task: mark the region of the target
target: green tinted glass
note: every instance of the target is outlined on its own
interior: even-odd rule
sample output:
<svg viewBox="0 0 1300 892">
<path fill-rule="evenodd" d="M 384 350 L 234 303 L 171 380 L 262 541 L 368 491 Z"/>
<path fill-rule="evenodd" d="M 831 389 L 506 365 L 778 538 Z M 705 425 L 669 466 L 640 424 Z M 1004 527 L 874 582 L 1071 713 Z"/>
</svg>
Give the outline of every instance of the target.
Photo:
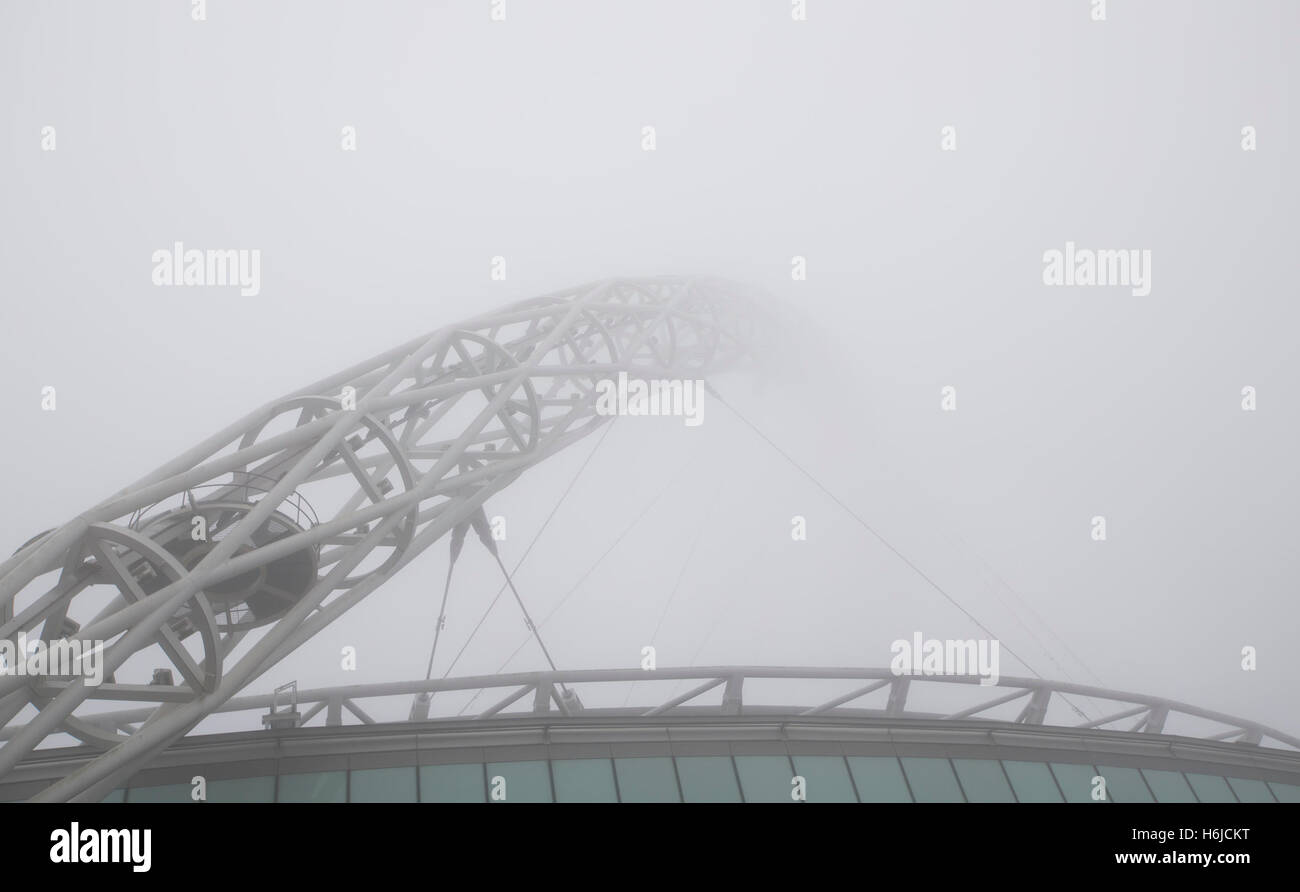
<svg viewBox="0 0 1300 892">
<path fill-rule="evenodd" d="M 611 759 L 578 759 L 574 760 L 553 760 L 551 765 L 555 788 L 555 801 L 560 802 L 618 802 Z"/>
<path fill-rule="evenodd" d="M 1300 803 L 1300 785 L 1295 785 L 1276 782 L 1270 782 L 1269 786 L 1279 802 L 1288 803 Z"/>
<path fill-rule="evenodd" d="M 308 773 L 280 775 L 279 779 L 278 802 L 345 802 L 347 798 L 347 773 L 343 771 L 329 771 Z"/>
<path fill-rule="evenodd" d="M 269 803 L 275 801 L 275 776 L 261 776 L 247 778 L 212 780 L 207 783 L 207 801 L 212 802 L 237 803 L 250 803 L 254 802 Z"/>
<path fill-rule="evenodd" d="M 546 761 L 525 761 L 523 762 L 489 763 L 487 767 L 489 801 L 520 802 L 552 802 L 549 772 Z"/>
<path fill-rule="evenodd" d="M 912 800 L 898 760 L 893 757 L 848 757 L 847 761 L 861 802 L 908 802 Z"/>
<path fill-rule="evenodd" d="M 1276 801 L 1270 792 L 1267 784 L 1259 780 L 1235 778 L 1226 779 L 1240 802 L 1272 802 Z"/>
<path fill-rule="evenodd" d="M 484 775 L 484 766 L 479 763 L 462 764 L 430 765 L 420 767 L 419 777 L 421 802 L 485 802 Z"/>
<path fill-rule="evenodd" d="M 1226 781 L 1222 776 L 1193 773 L 1188 772 L 1186 776 L 1200 802 L 1237 802 L 1236 798 Z"/>
<path fill-rule="evenodd" d="M 742 800 L 730 756 L 698 756 L 694 757 L 677 757 L 676 763 L 685 802 L 737 802 Z"/>
<path fill-rule="evenodd" d="M 1186 780 L 1180 772 L 1154 769 L 1142 769 L 1142 773 L 1155 797 L 1157 802 L 1195 802 L 1196 798 Z"/>
<path fill-rule="evenodd" d="M 905 757 L 900 760 L 907 777 L 909 785 L 917 802 L 961 802 L 965 801 L 951 765 L 947 759 Z"/>
<path fill-rule="evenodd" d="M 154 802 L 192 802 L 192 792 L 195 788 L 189 783 L 141 787 L 133 787 L 128 790 L 126 801 L 131 803 Z"/>
<path fill-rule="evenodd" d="M 416 770 L 414 766 L 370 769 L 354 769 L 351 773 L 350 802 L 413 802 L 417 801 L 416 780 Z"/>
<path fill-rule="evenodd" d="M 805 756 L 797 755 L 793 757 L 795 774 L 804 778 L 804 790 L 807 802 L 857 802 L 845 759 L 840 756 Z"/>
<path fill-rule="evenodd" d="M 680 797 L 672 760 L 666 757 L 615 758 L 615 765 L 621 802 L 680 802 Z"/>
<path fill-rule="evenodd" d="M 1058 763 L 1052 762 L 1050 767 L 1067 802 L 1099 802 L 1104 800 L 1094 799 L 1094 791 L 1100 791 L 1100 786 L 1093 781 L 1098 776 L 1094 766 L 1070 763 Z"/>
<path fill-rule="evenodd" d="M 1154 798 L 1143 779 L 1139 770 L 1134 768 L 1105 766 L 1099 766 L 1099 773 L 1105 778 L 1107 798 L 1111 801 L 1120 803 L 1155 802 Z"/>
<path fill-rule="evenodd" d="M 791 794 L 794 787 L 792 780 L 794 776 L 789 759 L 785 756 L 735 756 L 735 762 L 746 802 L 795 802 Z"/>
<path fill-rule="evenodd" d="M 973 802 L 1012 802 L 1016 801 L 1010 785 L 999 762 L 994 760 L 953 759 L 953 764 L 968 801 Z"/>
<path fill-rule="evenodd" d="M 1003 765 L 1019 802 L 1063 802 L 1063 797 L 1046 763 L 1011 760 L 1003 760 Z"/>
</svg>

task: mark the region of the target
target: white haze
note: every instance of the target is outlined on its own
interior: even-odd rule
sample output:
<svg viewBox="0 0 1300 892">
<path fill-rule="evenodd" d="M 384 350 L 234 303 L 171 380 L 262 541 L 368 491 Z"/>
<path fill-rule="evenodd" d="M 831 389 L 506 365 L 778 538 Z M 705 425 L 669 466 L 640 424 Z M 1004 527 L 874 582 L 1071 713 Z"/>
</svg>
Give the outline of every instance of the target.
<svg viewBox="0 0 1300 892">
<path fill-rule="evenodd" d="M 1297 399 L 1295 40 L 1300 8 L 1289 2 L 1112 2 L 1109 22 L 1090 22 L 1088 2 L 809 3 L 808 22 L 792 22 L 784 0 L 508 1 L 508 21 L 491 22 L 488 3 L 211 2 L 206 23 L 190 20 L 188 3 L 7 2 L 0 9 L 0 414 L 5 426 L 0 546 L 9 549 L 79 513 L 254 407 L 411 337 L 509 302 L 604 276 L 691 273 L 725 276 L 772 292 L 792 318 L 785 361 L 761 379 L 738 370 L 713 382 L 743 413 L 1042 676 L 1181 699 L 1300 733 L 1294 693 L 1299 676 Z M 654 632 L 659 664 L 887 666 L 893 639 L 983 637 L 978 627 L 730 413 L 706 397 L 702 426 L 671 418 L 620 418 L 517 576 L 547 643 L 561 668 L 634 668 Z M 302 688 L 422 677 L 448 555 L 444 541 L 251 687 L 258 693 L 295 678 Z M 260 250 L 260 292 L 153 286 L 151 254 L 174 244 Z M 591 449 L 592 437 L 535 469 L 487 506 L 510 521 L 503 557 L 513 566 Z M 1151 290 L 1044 287 L 1042 254 L 1070 242 L 1093 249 L 1150 250 Z M 521 621 L 507 593 L 454 670 L 461 675 L 542 668 Z M 439 675 L 502 583 L 494 562 L 471 540 L 457 568 Z M 656 504 L 576 591 L 569 590 L 659 493 Z M 248 715 L 210 719 L 202 728 L 254 728 Z M 808 542 L 791 541 L 791 516 L 808 518 Z M 340 151 L 342 126 L 357 127 L 358 151 Z M 1242 152 L 1240 129 L 1257 127 L 1259 151 Z M 40 389 L 57 387 L 58 411 L 41 412 Z M 958 411 L 939 411 L 943 386 L 957 388 Z M 1091 540 L 1092 516 L 1107 516 L 1108 541 Z M 340 648 L 358 648 L 357 671 L 340 669 Z M 957 127 L 958 151 L 939 150 L 945 125 Z M 490 281 L 490 259 L 507 258 L 507 281 Z M 807 257 L 807 281 L 791 281 L 792 256 Z M 1258 671 L 1240 669 L 1244 646 L 1258 648 Z M 1258 389 L 1258 411 L 1240 410 L 1245 385 Z M 657 151 L 641 150 L 644 125 L 656 127 Z M 57 128 L 57 151 L 40 148 L 44 126 Z M 1031 674 L 1004 652 L 1003 676 Z"/>
</svg>

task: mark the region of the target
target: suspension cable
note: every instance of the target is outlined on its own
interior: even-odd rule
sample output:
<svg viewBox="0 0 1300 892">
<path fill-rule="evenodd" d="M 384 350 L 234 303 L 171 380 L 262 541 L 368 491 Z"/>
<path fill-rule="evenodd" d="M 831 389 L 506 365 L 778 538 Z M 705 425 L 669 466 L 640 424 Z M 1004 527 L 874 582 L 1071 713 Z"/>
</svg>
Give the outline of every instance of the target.
<svg viewBox="0 0 1300 892">
<path fill-rule="evenodd" d="M 616 423 L 618 416 L 613 416 L 575 474 L 515 565 L 513 573 L 517 573 L 560 508 L 564 503 L 577 482 Z M 507 587 L 503 582 L 496 595 L 485 610 L 447 668 L 442 677 L 448 677 L 481 628 Z M 506 573 L 507 580 L 511 579 L 511 574 Z"/>
<path fill-rule="evenodd" d="M 613 542 L 574 584 L 555 606 L 550 609 L 538 625 L 544 626 L 580 587 L 586 580 L 618 546 L 660 500 L 677 481 L 691 461 L 683 464 L 666 484 L 632 521 L 628 526 L 623 529 Z M 527 643 L 528 639 L 524 639 L 511 653 L 496 670 L 496 674 L 500 674 L 509 663 L 514 659 Z M 462 715 L 476 700 L 483 692 L 481 688 L 461 709 L 456 715 Z"/>
<path fill-rule="evenodd" d="M 441 632 L 445 624 L 446 608 L 455 561 L 454 559 L 449 561 L 445 585 L 431 649 L 425 678 L 427 682 L 431 677 L 436 651 Z"/>
<path fill-rule="evenodd" d="M 720 479 L 708 507 L 702 516 L 701 521 L 677 575 L 672 588 L 662 610 L 650 639 L 650 646 L 653 648 L 671 606 L 681 586 L 683 580 L 705 531 L 722 487 Z M 626 707 L 638 682 L 634 681 L 629 686 L 623 705 Z"/>
<path fill-rule="evenodd" d="M 919 567 L 887 540 L 854 510 L 826 487 L 810 472 L 779 446 L 756 425 L 720 395 L 710 383 L 705 380 L 704 385 L 707 392 L 717 400 L 806 478 L 931 587 L 972 622 L 992 640 L 997 640 L 1007 652 L 1037 678 L 1043 677 L 1028 661 L 1017 653 Z M 1090 718 L 1076 705 L 1061 695 L 1063 700 L 1081 717 L 1086 720 Z"/>
<path fill-rule="evenodd" d="M 497 551 L 493 549 L 492 553 L 505 578 L 508 585 L 516 600 L 525 619 L 526 625 L 533 637 L 535 637 L 552 671 L 558 671 L 557 666 L 543 640 L 540 633 L 526 607 L 511 577 Z M 567 693 L 567 689 L 564 683 L 559 682 L 560 689 Z"/>
</svg>

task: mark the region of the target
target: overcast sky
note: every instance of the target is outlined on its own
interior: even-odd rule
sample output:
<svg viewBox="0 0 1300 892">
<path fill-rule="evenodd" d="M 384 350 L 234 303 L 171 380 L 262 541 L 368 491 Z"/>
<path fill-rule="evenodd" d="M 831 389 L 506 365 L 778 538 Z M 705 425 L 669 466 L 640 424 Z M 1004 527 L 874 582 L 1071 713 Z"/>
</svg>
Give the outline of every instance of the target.
<svg viewBox="0 0 1300 892">
<path fill-rule="evenodd" d="M 1014 651 L 1000 670 L 1167 696 L 1300 732 L 1295 695 L 1300 669 L 1297 287 L 1297 4 L 1280 0 L 1110 0 L 1105 21 L 1093 21 L 1091 0 L 896 3 L 808 0 L 807 21 L 793 21 L 789 0 L 506 0 L 506 20 L 492 21 L 490 0 L 418 3 L 209 1 L 204 22 L 174 2 L 5 2 L 0 11 L 0 415 L 5 421 L 0 551 L 63 523 L 255 407 L 421 333 L 553 289 L 613 275 L 710 274 L 768 290 L 791 316 L 784 364 L 764 376 L 734 371 L 714 382 L 752 421 Z M 722 664 L 888 666 L 893 639 L 983 637 L 981 630 L 722 406 L 707 401 L 701 427 L 670 418 L 619 419 L 518 574 L 519 591 L 540 618 L 544 637 L 561 668 L 634 668 L 651 642 L 661 666 Z M 448 555 L 444 541 L 251 687 L 257 693 L 294 678 L 305 687 L 422 677 Z M 487 506 L 510 521 L 502 555 L 512 567 L 596 442 L 592 437 L 533 469 Z M 261 292 L 154 286 L 152 252 L 174 244 L 261 251 Z M 1150 251 L 1150 289 L 1044 286 L 1044 251 L 1078 248 Z M 455 675 L 543 668 L 526 630 L 507 597 L 456 666 Z M 495 563 L 473 542 L 458 566 L 438 675 L 501 585 Z M 576 591 L 570 590 L 655 497 L 656 504 Z M 791 540 L 791 516 L 807 517 L 808 541 Z M 339 668 L 344 645 L 358 647 L 357 671 Z M 57 388 L 57 411 L 41 410 L 44 386 Z M 941 388 L 955 387 L 957 411 L 942 411 Z M 1258 649 L 1258 670 L 1240 668 L 1245 646 Z M 506 280 L 491 280 L 492 257 L 506 258 Z M 1106 517 L 1106 541 L 1093 540 L 1093 517 Z M 793 257 L 806 257 L 806 280 L 792 279 Z M 1256 410 L 1243 411 L 1242 388 L 1255 387 Z M 356 152 L 341 148 L 346 126 L 355 127 Z"/>
</svg>

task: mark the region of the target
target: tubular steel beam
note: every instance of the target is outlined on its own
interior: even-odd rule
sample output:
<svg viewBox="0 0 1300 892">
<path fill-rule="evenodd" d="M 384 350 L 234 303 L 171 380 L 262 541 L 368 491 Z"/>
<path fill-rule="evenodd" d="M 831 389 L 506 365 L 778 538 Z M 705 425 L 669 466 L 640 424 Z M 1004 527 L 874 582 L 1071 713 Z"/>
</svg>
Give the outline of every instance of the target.
<svg viewBox="0 0 1300 892">
<path fill-rule="evenodd" d="M 752 355 L 764 326 L 757 302 L 740 286 L 708 278 L 609 279 L 529 300 L 421 336 L 258 409 L 59 527 L 37 536 L 0 565 L 0 637 L 104 648 L 104 671 L 118 675 L 140 653 L 168 670 L 177 683 L 153 687 L 136 678 L 114 678 L 98 689 L 82 678 L 0 674 L 0 778 L 52 734 L 69 733 L 105 752 L 46 791 L 42 798 L 63 799 L 88 795 L 112 778 L 131 772 L 361 600 L 521 474 L 609 420 L 597 411 L 597 383 L 607 377 L 701 379 Z M 151 701 L 131 723 L 106 720 L 86 706 L 104 698 Z M 233 666 L 226 658 L 240 639 L 256 627 L 256 642 Z M 342 721 L 333 699 L 326 709 L 331 720 Z M 349 699 L 347 712 L 365 716 Z"/>
<path fill-rule="evenodd" d="M 299 691 L 295 703 L 300 706 L 312 705 L 302 714 L 301 725 L 338 703 L 339 719 L 326 724 L 341 724 L 344 709 L 366 723 L 385 721 L 359 712 L 359 701 L 451 691 L 496 690 L 509 693 L 492 707 L 474 716 L 406 716 L 395 721 L 459 721 L 471 724 L 499 717 L 516 718 L 533 710 L 506 712 L 507 708 L 533 693 L 554 691 L 557 686 L 635 685 L 649 681 L 700 681 L 696 687 L 650 709 L 639 705 L 621 709 L 584 708 L 583 717 L 628 716 L 651 718 L 663 716 L 733 679 L 759 679 L 871 681 L 811 710 L 780 704 L 750 705 L 757 709 L 795 716 L 893 717 L 901 720 L 920 719 L 956 723 L 973 721 L 1014 723 L 1018 719 L 977 717 L 978 713 L 1028 697 L 1036 697 L 1041 709 L 1051 694 L 1070 694 L 1135 705 L 1083 725 L 1052 721 L 1049 713 L 1036 725 L 1090 731 L 1136 715 L 1142 716 L 1129 733 L 1142 732 L 1152 710 L 1208 723 L 1199 734 L 1182 733 L 1183 740 L 1235 740 L 1242 745 L 1261 746 L 1266 738 L 1280 747 L 1300 751 L 1300 738 L 1253 722 L 1177 702 L 1132 693 L 1042 680 L 1004 677 L 997 682 L 1006 694 L 948 714 L 905 709 L 847 709 L 841 705 L 875 690 L 904 682 L 908 685 L 943 685 L 968 690 L 972 696 L 985 694 L 979 676 L 895 676 L 890 670 L 788 667 L 695 667 L 685 668 L 550 671 L 356 685 Z M 222 713 L 265 711 L 277 705 L 276 694 L 232 698 L 212 711 Z M 94 720 L 106 726 L 126 726 L 148 719 L 152 713 L 148 707 L 96 714 Z M 723 706 L 688 706 L 693 715 L 708 714 L 727 715 Z M 577 716 L 562 710 L 559 720 Z M 558 714 L 547 709 L 548 720 L 555 720 Z"/>
</svg>

